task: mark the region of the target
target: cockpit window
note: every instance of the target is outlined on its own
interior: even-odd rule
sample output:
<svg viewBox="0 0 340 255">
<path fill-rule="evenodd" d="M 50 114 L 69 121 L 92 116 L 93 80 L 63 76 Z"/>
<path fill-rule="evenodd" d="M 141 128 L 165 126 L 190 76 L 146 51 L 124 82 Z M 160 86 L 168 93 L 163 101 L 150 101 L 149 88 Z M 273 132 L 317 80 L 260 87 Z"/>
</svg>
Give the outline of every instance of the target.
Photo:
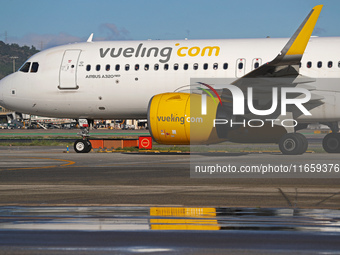
<svg viewBox="0 0 340 255">
<path fill-rule="evenodd" d="M 38 70 L 39 66 L 38 62 L 33 62 L 32 65 L 31 69 L 31 73 L 36 73 Z"/>
<path fill-rule="evenodd" d="M 29 67 L 30 69 L 31 62 L 26 62 L 19 70 L 19 71 L 27 73 L 28 71 L 29 73 Z"/>
</svg>

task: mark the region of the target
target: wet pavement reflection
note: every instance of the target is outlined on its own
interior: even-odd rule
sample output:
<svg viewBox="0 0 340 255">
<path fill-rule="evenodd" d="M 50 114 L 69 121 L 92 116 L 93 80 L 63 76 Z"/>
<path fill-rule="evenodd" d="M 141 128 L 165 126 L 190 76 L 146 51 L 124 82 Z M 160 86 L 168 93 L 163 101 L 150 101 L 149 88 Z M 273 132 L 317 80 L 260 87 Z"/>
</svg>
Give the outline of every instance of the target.
<svg viewBox="0 0 340 255">
<path fill-rule="evenodd" d="M 157 230 L 161 231 L 172 230 L 181 231 L 185 230 L 196 231 L 281 231 L 308 232 L 324 232 L 338 234 L 340 233 L 340 210 L 316 209 L 265 208 L 236 208 L 220 207 L 216 208 L 198 207 L 146 207 L 128 206 L 124 207 L 108 206 L 53 206 L 25 207 L 5 206 L 0 208 L 0 230 L 69 230 L 92 231 L 138 231 L 142 230 L 149 231 Z"/>
</svg>

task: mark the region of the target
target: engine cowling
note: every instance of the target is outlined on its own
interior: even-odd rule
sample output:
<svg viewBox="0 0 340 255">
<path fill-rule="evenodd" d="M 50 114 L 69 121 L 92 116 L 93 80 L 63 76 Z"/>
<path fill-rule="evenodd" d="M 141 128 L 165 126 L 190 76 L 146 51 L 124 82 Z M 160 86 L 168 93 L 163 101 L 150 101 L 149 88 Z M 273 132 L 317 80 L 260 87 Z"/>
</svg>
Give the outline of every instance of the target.
<svg viewBox="0 0 340 255">
<path fill-rule="evenodd" d="M 161 144 L 176 145 L 212 144 L 227 141 L 246 143 L 277 143 L 282 135 L 286 133 L 285 127 L 279 126 L 273 126 L 271 122 L 267 122 L 263 121 L 264 124 L 259 127 L 250 127 L 257 125 L 256 121 L 247 119 L 241 116 L 237 117 L 233 116 L 226 102 L 222 108 L 216 101 L 209 97 L 205 97 L 205 111 L 202 110 L 202 94 L 178 93 L 164 93 L 156 95 L 150 100 L 148 108 L 148 123 L 150 134 L 156 142 Z M 217 120 L 224 122 L 222 118 L 226 118 L 227 125 L 221 125 Z M 232 122 L 238 122 L 233 126 L 228 125 Z M 247 123 L 252 123 L 248 127 Z"/>
<path fill-rule="evenodd" d="M 150 132 L 155 141 L 162 144 L 182 145 L 197 144 L 210 144 L 225 141 L 225 139 L 218 138 L 216 130 L 213 126 L 213 122 L 216 116 L 217 103 L 207 96 L 206 105 L 206 114 L 202 114 L 202 98 L 200 94 L 180 93 L 164 93 L 162 94 L 156 95 L 150 100 L 148 110 L 148 120 Z"/>
</svg>

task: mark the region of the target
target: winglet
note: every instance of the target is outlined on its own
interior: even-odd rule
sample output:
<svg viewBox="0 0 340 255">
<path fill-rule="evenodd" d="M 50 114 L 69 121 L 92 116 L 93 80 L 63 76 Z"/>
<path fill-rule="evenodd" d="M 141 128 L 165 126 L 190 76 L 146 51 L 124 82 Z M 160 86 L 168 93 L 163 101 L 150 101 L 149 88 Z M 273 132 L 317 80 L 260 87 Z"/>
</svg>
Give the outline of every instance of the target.
<svg viewBox="0 0 340 255">
<path fill-rule="evenodd" d="M 280 55 L 286 60 L 290 59 L 290 60 L 294 59 L 300 61 L 313 31 L 319 16 L 322 9 L 323 5 L 319 5 L 314 7 L 299 27 L 283 49 Z M 286 58 L 284 57 L 287 56 Z"/>
<path fill-rule="evenodd" d="M 291 39 L 295 39 L 294 40 L 286 55 L 302 55 L 304 52 L 310 37 L 311 37 L 313 31 L 316 23 L 320 14 L 323 5 L 317 5 L 319 6 L 315 6 L 295 33 Z"/>
<path fill-rule="evenodd" d="M 271 61 L 250 72 L 241 78 L 237 80 L 232 83 L 233 85 L 237 84 L 240 85 L 245 78 L 268 77 L 296 76 L 299 75 L 299 65 L 308 43 L 317 21 L 321 11 L 323 5 L 319 5 L 314 7 L 296 31 L 285 46 L 277 56 Z"/>
</svg>

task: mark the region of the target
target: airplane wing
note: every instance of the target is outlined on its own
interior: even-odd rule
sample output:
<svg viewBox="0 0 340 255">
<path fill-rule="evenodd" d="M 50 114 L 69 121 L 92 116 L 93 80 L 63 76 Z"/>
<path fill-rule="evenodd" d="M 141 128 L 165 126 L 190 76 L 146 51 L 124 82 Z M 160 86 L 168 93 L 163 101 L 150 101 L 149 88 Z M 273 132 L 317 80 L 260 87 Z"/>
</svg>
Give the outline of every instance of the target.
<svg viewBox="0 0 340 255">
<path fill-rule="evenodd" d="M 258 110 L 270 107 L 271 103 L 272 87 L 298 87 L 312 91 L 316 89 L 312 84 L 316 79 L 308 77 L 299 74 L 300 63 L 305 50 L 322 9 L 323 5 L 318 5 L 313 8 L 293 35 L 275 59 L 269 62 L 264 64 L 231 83 L 241 89 L 245 93 L 250 86 L 254 88 L 253 94 L 254 104 Z M 233 96 L 230 90 L 226 88 L 222 85 L 212 91 L 208 84 L 201 82 L 196 82 L 195 85 L 187 85 L 177 89 L 177 92 L 197 93 L 202 94 L 202 87 L 207 92 L 219 95 L 224 107 L 230 111 L 232 108 Z M 322 96 L 311 93 L 311 99 L 304 105 L 310 109 L 322 104 Z M 294 98 L 302 95 L 297 93 L 289 95 Z"/>
<path fill-rule="evenodd" d="M 244 92 L 247 91 L 248 87 L 253 87 L 255 91 L 253 97 L 255 101 L 258 101 L 258 109 L 267 107 L 270 100 L 273 87 L 300 87 L 310 91 L 315 90 L 315 87 L 310 84 L 316 80 L 312 78 L 303 76 L 299 74 L 300 62 L 312 33 L 321 11 L 323 5 L 319 5 L 314 7 L 275 59 L 269 62 L 264 64 L 231 83 L 239 88 Z M 308 103 L 311 106 L 307 108 L 312 108 L 323 103 L 319 100 L 324 99 L 316 94 L 312 96 Z M 232 98 L 230 91 L 227 89 L 223 89 L 221 95 L 222 101 L 230 102 Z M 290 96 L 297 97 L 301 95 L 292 95 Z"/>
</svg>

